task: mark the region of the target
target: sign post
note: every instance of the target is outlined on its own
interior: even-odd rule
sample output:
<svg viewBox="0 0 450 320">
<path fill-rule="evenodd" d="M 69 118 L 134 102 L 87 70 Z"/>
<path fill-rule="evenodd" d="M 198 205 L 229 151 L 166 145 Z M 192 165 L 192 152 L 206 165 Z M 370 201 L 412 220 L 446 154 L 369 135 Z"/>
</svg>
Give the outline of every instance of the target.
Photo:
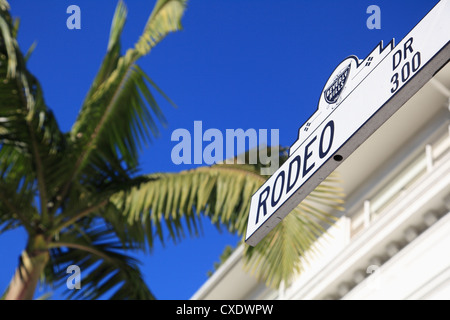
<svg viewBox="0 0 450 320">
<path fill-rule="evenodd" d="M 254 246 L 268 233 L 332 172 L 344 160 L 401 107 L 443 67 L 450 59 L 450 0 L 441 0 L 395 48 L 393 39 L 385 48 L 382 42 L 363 60 L 351 55 L 339 64 L 325 85 L 318 104 L 318 109 L 300 129 L 297 141 L 291 146 L 289 158 L 257 191 L 252 197 L 245 243 Z"/>
</svg>

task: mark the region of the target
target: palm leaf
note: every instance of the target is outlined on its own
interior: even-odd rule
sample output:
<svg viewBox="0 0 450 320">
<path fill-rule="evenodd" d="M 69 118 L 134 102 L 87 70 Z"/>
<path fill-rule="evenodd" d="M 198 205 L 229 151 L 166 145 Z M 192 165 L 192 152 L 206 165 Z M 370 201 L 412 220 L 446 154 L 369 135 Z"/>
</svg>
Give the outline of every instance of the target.
<svg viewBox="0 0 450 320">
<path fill-rule="evenodd" d="M 163 233 L 164 228 L 168 230 L 171 238 L 178 240 L 185 236 L 185 232 L 182 221 L 186 222 L 189 234 L 198 234 L 199 217 L 202 212 L 210 216 L 213 223 L 225 225 L 229 230 L 243 232 L 246 224 L 241 221 L 248 213 L 250 199 L 253 191 L 264 181 L 262 177 L 245 168 L 229 168 L 222 165 L 210 168 L 202 168 L 181 172 L 175 175 L 171 173 L 147 175 L 150 180 L 135 187 L 128 191 L 121 192 L 112 197 L 112 201 L 116 206 L 127 218 L 129 225 L 147 223 L 151 225 L 151 233 L 147 235 L 151 246 L 153 242 L 153 231 L 163 242 L 165 237 Z"/>
<path fill-rule="evenodd" d="M 36 186 L 39 190 L 41 213 L 46 217 L 48 203 L 54 189 L 58 184 L 58 175 L 54 174 L 54 167 L 61 159 L 60 151 L 64 148 L 65 142 L 64 136 L 60 131 L 52 112 L 46 107 L 40 85 L 36 78 L 27 70 L 25 61 L 15 38 L 17 31 L 4 2 L 0 9 L 0 80 L 0 132 L 0 173 L 3 178 L 0 184 L 5 184 L 15 179 L 12 175 L 20 177 L 28 183 L 22 184 L 34 188 L 34 184 L 29 182 L 36 180 Z M 29 193 L 36 190 L 28 190 Z M 12 158 L 17 164 L 13 163 Z"/>
<path fill-rule="evenodd" d="M 7 65 L 8 69 L 6 74 L 8 78 L 14 78 L 16 70 L 17 64 L 16 47 L 16 43 L 13 34 L 13 25 L 11 17 L 8 12 L 9 6 L 5 0 L 0 3 L 0 29 L 2 37 L 2 44 L 6 52 L 7 61 Z"/>
<path fill-rule="evenodd" d="M 134 55 L 138 55 L 140 56 L 148 54 L 153 47 L 158 43 L 170 32 L 176 31 L 181 28 L 180 19 L 184 12 L 187 1 L 185 0 L 159 0 L 156 4 L 154 9 L 138 42 L 136 42 Z"/>
<path fill-rule="evenodd" d="M 84 219 L 84 225 L 81 229 L 75 228 L 68 232 L 63 233 L 58 240 L 50 244 L 51 252 L 51 260 L 46 272 L 46 280 L 51 283 L 55 281 L 57 285 L 64 286 L 67 278 L 66 269 L 69 265 L 78 265 L 81 270 L 81 290 L 67 290 L 66 297 L 72 299 L 100 299 L 105 298 L 121 300 L 130 299 L 155 299 L 145 283 L 139 268 L 139 264 L 137 260 L 123 253 L 124 248 L 113 232 L 96 219 Z M 136 249 L 131 246 L 125 249 Z"/>
<path fill-rule="evenodd" d="M 177 240 L 185 236 L 186 223 L 188 234 L 197 235 L 201 215 L 207 215 L 216 226 L 225 226 L 231 232 L 244 237 L 247 225 L 251 197 L 267 178 L 260 175 L 261 164 L 253 165 L 221 164 L 210 167 L 202 167 L 178 173 L 155 174 L 146 176 L 150 180 L 113 196 L 112 201 L 126 217 L 129 225 L 135 227 L 140 225 L 145 228 L 150 248 L 153 244 L 155 234 L 163 243 L 166 238 L 162 230 L 168 230 L 170 238 Z M 247 267 L 259 278 L 266 280 L 267 284 L 276 287 L 283 281 L 289 281 L 295 272 L 302 270 L 298 260 L 325 229 L 329 225 L 334 222 L 333 211 L 341 210 L 342 196 L 338 179 L 332 175 L 320 185 L 255 248 L 247 248 L 244 252 Z M 281 149 L 282 161 L 287 158 Z"/>
<path fill-rule="evenodd" d="M 157 120 L 165 125 L 166 121 L 148 86 L 155 84 L 150 79 L 135 63 L 141 56 L 148 54 L 153 45 L 164 38 L 170 31 L 177 31 L 186 1 L 178 0 L 167 1 L 159 0 L 156 4 L 142 35 L 136 44 L 136 48 L 128 50 L 124 56 L 120 56 L 120 35 L 123 29 L 126 16 L 126 9 L 122 1 L 118 4 L 111 29 L 108 51 L 93 85 L 84 102 L 77 120 L 71 130 L 71 137 L 76 143 L 80 151 L 74 164 L 73 177 L 87 165 L 90 155 L 94 149 L 110 149 L 130 167 L 137 166 L 137 152 L 142 144 L 158 134 Z"/>
</svg>

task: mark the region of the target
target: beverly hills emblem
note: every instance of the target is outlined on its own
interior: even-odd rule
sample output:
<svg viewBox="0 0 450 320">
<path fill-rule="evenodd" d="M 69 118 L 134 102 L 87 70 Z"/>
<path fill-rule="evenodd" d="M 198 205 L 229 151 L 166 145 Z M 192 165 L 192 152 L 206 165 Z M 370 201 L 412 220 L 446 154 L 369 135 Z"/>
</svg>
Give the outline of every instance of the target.
<svg viewBox="0 0 450 320">
<path fill-rule="evenodd" d="M 335 104 L 338 100 L 344 88 L 348 78 L 350 71 L 351 65 L 350 63 L 347 67 L 338 74 L 333 82 L 328 88 L 324 90 L 324 98 L 327 103 L 331 104 Z"/>
</svg>

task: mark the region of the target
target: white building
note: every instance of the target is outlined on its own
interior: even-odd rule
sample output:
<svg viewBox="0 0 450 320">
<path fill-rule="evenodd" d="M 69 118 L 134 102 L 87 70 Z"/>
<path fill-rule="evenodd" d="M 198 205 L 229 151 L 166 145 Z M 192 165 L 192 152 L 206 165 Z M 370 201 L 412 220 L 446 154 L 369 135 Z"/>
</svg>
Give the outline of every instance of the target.
<svg viewBox="0 0 450 320">
<path fill-rule="evenodd" d="M 310 258 L 303 271 L 294 281 L 278 291 L 268 289 L 243 270 L 242 247 L 238 248 L 232 255 L 194 295 L 191 299 L 450 299 L 450 63 L 443 68 L 396 113 L 345 161 L 338 168 L 343 181 L 346 198 L 346 212 L 332 228 L 315 243 L 321 254 Z"/>
</svg>

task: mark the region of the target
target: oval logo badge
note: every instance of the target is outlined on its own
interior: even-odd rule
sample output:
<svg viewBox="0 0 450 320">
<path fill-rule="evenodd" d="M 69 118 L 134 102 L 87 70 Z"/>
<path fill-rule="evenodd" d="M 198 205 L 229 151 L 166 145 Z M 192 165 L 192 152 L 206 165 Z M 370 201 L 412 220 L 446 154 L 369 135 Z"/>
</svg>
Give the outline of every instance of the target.
<svg viewBox="0 0 450 320">
<path fill-rule="evenodd" d="M 327 103 L 331 104 L 335 104 L 338 100 L 347 81 L 349 74 L 350 74 L 351 64 L 350 64 L 339 73 L 338 74 L 335 79 L 331 84 L 331 85 L 324 90 L 324 98 Z"/>
</svg>

